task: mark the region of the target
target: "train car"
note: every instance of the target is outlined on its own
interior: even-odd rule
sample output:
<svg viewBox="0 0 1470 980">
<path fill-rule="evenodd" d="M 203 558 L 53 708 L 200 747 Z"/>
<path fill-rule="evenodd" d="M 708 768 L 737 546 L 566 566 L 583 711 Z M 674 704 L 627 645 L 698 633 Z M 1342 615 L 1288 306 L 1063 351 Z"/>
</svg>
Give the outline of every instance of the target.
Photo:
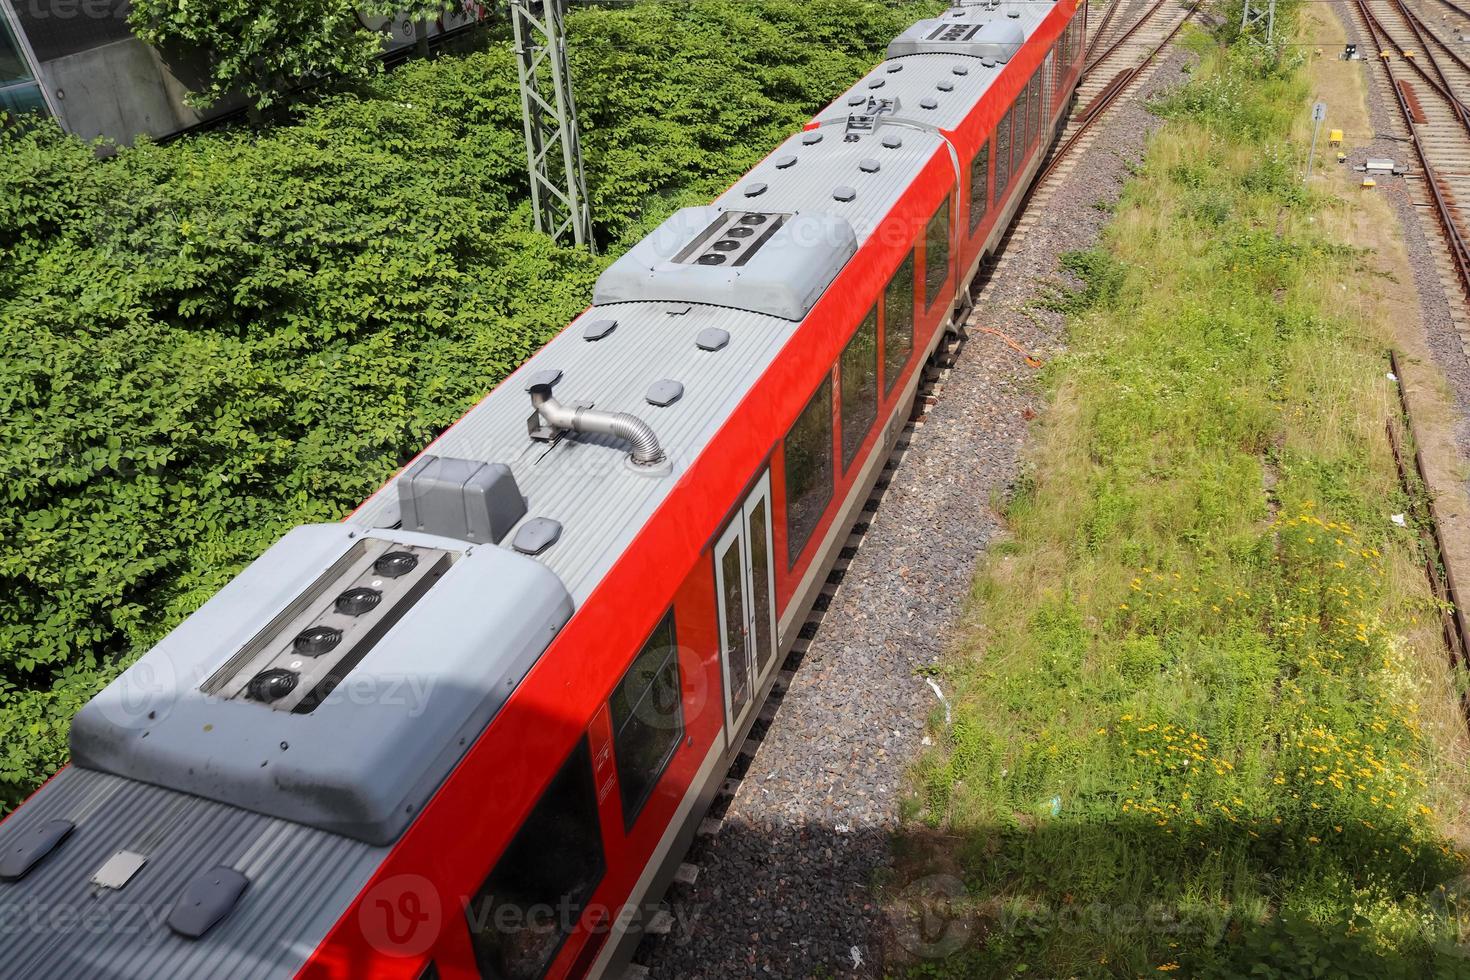
<svg viewBox="0 0 1470 980">
<path fill-rule="evenodd" d="M 1001 0 L 953 8 L 896 38 L 883 62 L 708 207 L 682 209 L 605 271 L 589 308 L 343 523 L 295 528 L 79 712 L 70 733 L 73 761 L 0 826 L 0 903 L 20 926 L 0 933 L 5 975 L 124 977 L 574 977 L 615 975 L 624 966 L 752 723 L 843 539 L 909 415 L 924 365 L 953 324 L 980 258 L 997 243 L 1064 116 L 1082 64 L 1085 10 L 1073 0 Z"/>
</svg>

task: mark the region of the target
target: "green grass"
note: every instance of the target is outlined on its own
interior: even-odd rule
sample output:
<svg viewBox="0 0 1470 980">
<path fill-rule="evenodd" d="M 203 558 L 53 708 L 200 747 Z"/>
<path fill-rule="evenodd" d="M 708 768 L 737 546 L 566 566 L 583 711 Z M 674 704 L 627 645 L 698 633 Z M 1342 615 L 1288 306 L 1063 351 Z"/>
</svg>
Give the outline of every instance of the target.
<svg viewBox="0 0 1470 980">
<path fill-rule="evenodd" d="M 1361 311 L 1372 274 L 1367 257 L 1346 245 L 1347 204 L 1302 189 L 1298 123 L 1309 94 L 1300 67 L 1198 36 L 1192 42 L 1203 57 L 1191 82 L 1159 107 L 1169 122 L 1153 139 L 1098 248 L 1066 263 L 1087 285 L 1053 301 L 1069 312 L 1069 350 L 1046 370 L 1049 403 L 1021 491 L 1006 509 L 1013 540 L 980 573 L 966 631 L 940 674 L 956 705 L 952 726 L 935 719 L 935 749 L 916 767 L 912 842 L 899 848 L 905 875 L 949 870 L 964 880 L 970 941 L 944 959 L 912 959 L 914 973 L 939 976 L 1216 975 L 1452 975 L 1467 965 L 1451 882 L 1465 870 L 1453 823 L 1465 796 L 1461 736 L 1414 537 L 1388 519 L 1406 508 L 1382 429 L 1398 407 L 1385 373 L 1386 329 Z"/>
</svg>

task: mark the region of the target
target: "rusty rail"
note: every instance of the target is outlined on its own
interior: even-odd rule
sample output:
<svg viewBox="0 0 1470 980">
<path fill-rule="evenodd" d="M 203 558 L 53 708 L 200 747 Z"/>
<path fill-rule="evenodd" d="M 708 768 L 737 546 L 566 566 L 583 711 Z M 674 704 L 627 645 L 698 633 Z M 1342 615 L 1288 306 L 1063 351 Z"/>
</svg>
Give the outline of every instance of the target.
<svg viewBox="0 0 1470 980">
<path fill-rule="evenodd" d="M 1409 133 L 1442 231 L 1445 236 L 1458 277 L 1464 299 L 1470 303 L 1470 248 L 1459 228 L 1439 180 L 1418 136 L 1413 112 L 1402 91 L 1394 82 L 1392 72 L 1385 66 L 1391 88 Z M 1378 45 L 1392 46 L 1392 39 L 1383 25 L 1367 6 L 1366 0 L 1356 0 L 1357 7 L 1369 32 L 1369 40 Z M 1413 68 L 1427 84 L 1440 91 L 1440 86 L 1417 63 L 1409 61 Z M 1462 124 L 1469 126 L 1462 117 Z"/>
<path fill-rule="evenodd" d="M 1025 196 L 1029 198 L 1046 180 L 1090 128 L 1118 98 L 1138 75 L 1147 68 L 1172 41 L 1199 9 L 1193 6 L 1172 30 L 1154 46 L 1140 63 L 1119 73 L 1093 101 L 1089 103 L 1077 129 L 1056 149 L 1033 181 Z M 1161 0 L 1149 9 L 1129 31 L 1104 54 L 1105 59 L 1116 47 L 1129 37 L 1168 0 Z"/>
</svg>

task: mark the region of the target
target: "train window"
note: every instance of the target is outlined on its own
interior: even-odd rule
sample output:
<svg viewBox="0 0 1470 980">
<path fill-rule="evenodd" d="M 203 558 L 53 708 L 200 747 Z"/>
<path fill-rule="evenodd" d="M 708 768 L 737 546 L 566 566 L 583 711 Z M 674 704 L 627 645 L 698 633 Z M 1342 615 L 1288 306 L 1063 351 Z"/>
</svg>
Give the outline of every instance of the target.
<svg viewBox="0 0 1470 980">
<path fill-rule="evenodd" d="M 794 565 L 818 524 L 833 494 L 833 478 L 832 388 L 830 374 L 821 384 L 785 438 L 784 449 L 788 562 Z"/>
<path fill-rule="evenodd" d="M 631 828 L 673 756 L 684 730 L 674 617 L 671 610 L 646 643 L 614 691 L 610 701 L 614 739 L 614 752 L 622 798 L 625 827 Z"/>
<path fill-rule="evenodd" d="M 987 140 L 977 152 L 971 166 L 970 226 L 972 235 L 979 229 L 987 212 L 988 204 L 988 189 L 990 145 Z"/>
<path fill-rule="evenodd" d="M 1026 121 L 1028 112 L 1029 90 L 1028 86 L 1023 86 L 1013 107 L 1013 129 L 1011 141 L 1012 162 L 1009 173 L 1014 174 L 1021 170 L 1027 147 L 1026 132 Z"/>
<path fill-rule="evenodd" d="M 877 310 L 876 305 L 864 319 L 842 354 L 840 374 L 841 386 L 841 424 L 843 467 L 844 473 L 851 464 L 878 415 L 878 397 Z"/>
<path fill-rule="evenodd" d="M 913 344 L 914 306 L 914 254 L 910 252 L 886 288 L 884 298 L 884 319 L 883 368 L 885 397 L 890 394 L 909 358 Z"/>
<path fill-rule="evenodd" d="M 928 224 L 926 239 L 925 285 L 925 307 L 926 311 L 938 300 L 949 277 L 951 216 L 950 199 L 948 194 Z"/>
<path fill-rule="evenodd" d="M 1009 110 L 1002 119 L 997 129 L 995 139 L 996 146 L 994 200 L 998 204 L 1002 201 L 1009 179 L 1009 174 L 1011 129 L 1013 110 Z"/>
<path fill-rule="evenodd" d="M 1030 93 L 1027 134 L 1028 145 L 1036 139 L 1040 129 L 1042 81 L 1042 69 L 1040 67 L 1033 76 L 1029 84 Z"/>
<path fill-rule="evenodd" d="M 603 876 L 605 865 L 589 749 L 585 736 L 571 753 L 472 900 L 464 907 L 475 957 L 481 976 L 498 980 L 533 980 L 543 975 L 580 916 L 583 906 Z"/>
</svg>

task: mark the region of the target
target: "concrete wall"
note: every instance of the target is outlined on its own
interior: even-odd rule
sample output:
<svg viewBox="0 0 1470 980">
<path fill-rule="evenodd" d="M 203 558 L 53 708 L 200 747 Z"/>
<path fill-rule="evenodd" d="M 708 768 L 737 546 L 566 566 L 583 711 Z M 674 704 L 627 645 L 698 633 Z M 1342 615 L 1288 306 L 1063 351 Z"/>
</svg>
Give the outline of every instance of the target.
<svg viewBox="0 0 1470 980">
<path fill-rule="evenodd" d="M 185 87 L 168 71 L 152 48 L 131 37 L 41 64 L 41 75 L 66 130 L 84 138 L 106 137 L 122 145 L 130 145 L 138 135 L 164 136 L 229 110 L 218 106 L 203 114 L 184 103 Z"/>
</svg>

